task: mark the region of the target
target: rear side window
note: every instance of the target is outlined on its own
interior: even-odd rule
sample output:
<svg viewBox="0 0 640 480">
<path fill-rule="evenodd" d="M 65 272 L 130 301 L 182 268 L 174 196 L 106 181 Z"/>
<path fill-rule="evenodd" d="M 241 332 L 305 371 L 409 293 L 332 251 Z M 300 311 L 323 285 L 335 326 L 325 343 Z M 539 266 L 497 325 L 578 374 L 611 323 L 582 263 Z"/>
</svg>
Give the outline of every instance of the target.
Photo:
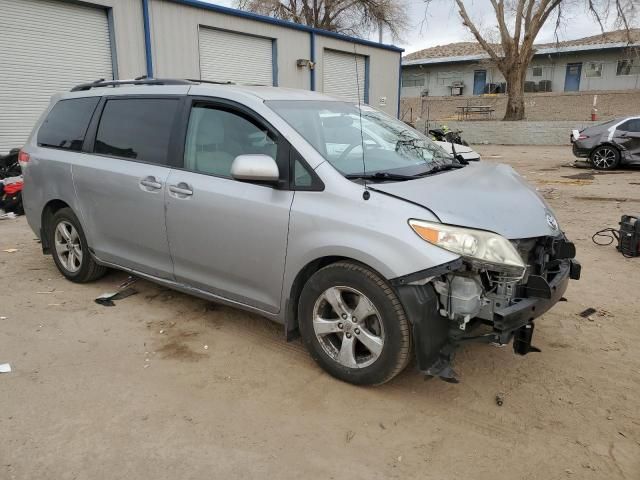
<svg viewBox="0 0 640 480">
<path fill-rule="evenodd" d="M 39 145 L 47 147 L 52 147 L 74 151 L 81 151 L 88 124 L 99 101 L 99 97 L 89 97 L 87 98 L 81 98 L 62 100 L 56 103 L 43 123 L 38 132 L 37 140 Z"/>
<path fill-rule="evenodd" d="M 107 101 L 103 110 L 97 132 L 94 149 L 95 153 L 118 157 L 129 158 L 151 163 L 166 165 L 168 161 L 168 150 L 173 123 L 175 118 L 179 103 L 178 99 L 112 99 Z"/>
<path fill-rule="evenodd" d="M 617 129 L 622 131 L 633 132 L 640 132 L 640 119 L 631 119 L 620 125 Z"/>
</svg>

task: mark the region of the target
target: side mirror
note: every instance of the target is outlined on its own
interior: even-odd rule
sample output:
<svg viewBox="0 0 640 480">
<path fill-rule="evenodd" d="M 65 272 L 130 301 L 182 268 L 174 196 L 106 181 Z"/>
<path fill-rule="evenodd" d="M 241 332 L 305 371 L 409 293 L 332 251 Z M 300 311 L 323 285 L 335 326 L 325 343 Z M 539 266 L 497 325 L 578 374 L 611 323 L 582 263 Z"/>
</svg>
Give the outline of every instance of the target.
<svg viewBox="0 0 640 480">
<path fill-rule="evenodd" d="M 237 156 L 234 160 L 231 166 L 231 175 L 234 179 L 244 181 L 253 181 L 258 182 L 275 183 L 279 181 L 279 169 L 275 160 L 270 156 L 262 154 L 247 154 Z"/>
</svg>

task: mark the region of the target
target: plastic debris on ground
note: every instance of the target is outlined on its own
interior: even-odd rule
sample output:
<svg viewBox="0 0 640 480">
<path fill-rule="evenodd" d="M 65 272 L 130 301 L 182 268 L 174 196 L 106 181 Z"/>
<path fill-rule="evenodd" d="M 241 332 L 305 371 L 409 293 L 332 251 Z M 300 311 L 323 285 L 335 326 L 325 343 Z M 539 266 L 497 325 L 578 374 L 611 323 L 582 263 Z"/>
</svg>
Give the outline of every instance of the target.
<svg viewBox="0 0 640 480">
<path fill-rule="evenodd" d="M 138 293 L 138 291 L 133 288 L 129 288 L 137 281 L 137 278 L 130 276 L 127 280 L 120 285 L 118 291 L 105 293 L 99 296 L 95 300 L 95 302 L 101 305 L 110 307 L 115 306 L 114 301 L 123 299 Z"/>
<path fill-rule="evenodd" d="M 9 373 L 12 371 L 11 367 L 9 363 L 3 363 L 5 364 L 0 364 L 0 373 Z"/>
</svg>

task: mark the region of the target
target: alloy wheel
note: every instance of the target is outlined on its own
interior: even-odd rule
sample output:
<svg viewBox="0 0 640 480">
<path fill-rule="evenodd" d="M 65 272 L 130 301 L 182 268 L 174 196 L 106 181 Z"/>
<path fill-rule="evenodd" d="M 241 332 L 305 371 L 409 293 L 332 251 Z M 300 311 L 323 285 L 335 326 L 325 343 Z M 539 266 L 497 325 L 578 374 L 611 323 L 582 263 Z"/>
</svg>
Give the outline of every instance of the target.
<svg viewBox="0 0 640 480">
<path fill-rule="evenodd" d="M 612 168 L 615 164 L 616 156 L 616 152 L 612 148 L 606 147 L 602 147 L 595 151 L 593 155 L 593 160 L 594 166 L 601 169 L 605 169 Z"/>
<path fill-rule="evenodd" d="M 55 249 L 58 257 L 65 269 L 72 273 L 78 272 L 82 264 L 83 254 L 79 235 L 77 229 L 69 222 L 64 220 L 59 222 L 56 228 L 54 236 Z"/>
<path fill-rule="evenodd" d="M 368 297 L 358 290 L 344 286 L 337 286 L 326 289 L 316 300 L 313 311 L 313 324 L 314 332 L 318 341 L 327 355 L 341 365 L 350 368 L 364 368 L 374 363 L 380 356 L 384 347 L 384 327 L 378 310 Z"/>
</svg>

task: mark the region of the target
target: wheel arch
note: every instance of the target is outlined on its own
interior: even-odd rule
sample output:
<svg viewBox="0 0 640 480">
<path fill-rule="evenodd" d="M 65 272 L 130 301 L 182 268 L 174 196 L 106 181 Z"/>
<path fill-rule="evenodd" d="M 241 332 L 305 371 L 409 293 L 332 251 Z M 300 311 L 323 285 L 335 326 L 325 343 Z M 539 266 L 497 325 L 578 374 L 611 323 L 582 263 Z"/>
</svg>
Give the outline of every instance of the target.
<svg viewBox="0 0 640 480">
<path fill-rule="evenodd" d="M 50 223 L 55 213 L 63 208 L 71 208 L 69 204 L 62 200 L 58 199 L 54 199 L 47 202 L 42 211 L 41 216 L 41 227 L 40 236 L 42 248 L 44 254 L 51 254 L 51 245 L 50 247 L 47 233 L 50 227 Z"/>
<path fill-rule="evenodd" d="M 607 140 L 606 140 L 602 142 L 593 147 L 589 153 L 589 159 L 593 153 L 599 148 L 606 146 L 607 146 L 611 147 L 615 149 L 620 153 L 622 152 L 623 148 L 619 145 L 614 142 Z"/>
<path fill-rule="evenodd" d="M 354 263 L 362 266 L 374 272 L 382 278 L 386 278 L 380 272 L 371 266 L 359 260 L 347 256 L 333 255 L 327 255 L 315 259 L 307 263 L 303 268 L 299 270 L 294 279 L 289 290 L 287 300 L 285 306 L 285 313 L 284 318 L 285 332 L 287 340 L 293 340 L 299 336 L 298 323 L 298 302 L 304 286 L 314 273 L 327 266 L 338 262 L 345 261 Z"/>
</svg>

